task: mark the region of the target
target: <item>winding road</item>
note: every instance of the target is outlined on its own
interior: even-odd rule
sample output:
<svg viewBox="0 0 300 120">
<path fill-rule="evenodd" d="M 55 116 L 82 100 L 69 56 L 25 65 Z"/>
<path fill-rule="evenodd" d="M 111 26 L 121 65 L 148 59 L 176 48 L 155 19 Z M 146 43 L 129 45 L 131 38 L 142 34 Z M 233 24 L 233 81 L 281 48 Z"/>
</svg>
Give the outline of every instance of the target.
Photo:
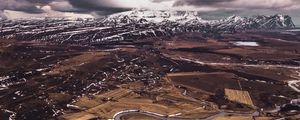
<svg viewBox="0 0 300 120">
<path fill-rule="evenodd" d="M 217 117 L 222 116 L 236 115 L 239 116 L 259 116 L 259 112 L 247 113 L 230 112 L 225 112 L 223 111 L 216 114 L 208 117 L 206 118 L 193 119 L 185 118 L 179 118 L 171 117 L 167 115 L 164 115 L 152 112 L 139 110 L 125 110 L 127 111 L 123 111 L 119 112 L 114 115 L 112 120 L 122 120 L 121 118 L 124 116 L 132 114 L 139 114 L 144 115 L 158 119 L 163 120 L 211 120 Z"/>
</svg>

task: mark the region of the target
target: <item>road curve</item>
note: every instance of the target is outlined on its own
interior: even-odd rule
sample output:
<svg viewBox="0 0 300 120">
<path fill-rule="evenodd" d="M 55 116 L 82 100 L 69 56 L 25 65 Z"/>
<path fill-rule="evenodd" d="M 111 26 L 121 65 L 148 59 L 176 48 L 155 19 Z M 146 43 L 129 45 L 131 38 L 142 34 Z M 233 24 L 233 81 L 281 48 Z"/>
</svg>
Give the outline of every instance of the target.
<svg viewBox="0 0 300 120">
<path fill-rule="evenodd" d="M 233 115 L 242 116 L 258 116 L 259 114 L 259 112 L 247 113 L 230 112 L 220 112 L 214 115 L 210 116 L 206 118 L 192 119 L 185 118 L 181 118 L 169 117 L 169 116 L 156 113 L 147 111 L 137 110 L 127 110 L 125 111 L 121 111 L 117 113 L 114 115 L 112 120 L 122 120 L 121 118 L 126 115 L 135 114 L 139 114 L 144 115 L 155 118 L 162 120 L 212 120 L 214 118 L 221 116 Z"/>
</svg>

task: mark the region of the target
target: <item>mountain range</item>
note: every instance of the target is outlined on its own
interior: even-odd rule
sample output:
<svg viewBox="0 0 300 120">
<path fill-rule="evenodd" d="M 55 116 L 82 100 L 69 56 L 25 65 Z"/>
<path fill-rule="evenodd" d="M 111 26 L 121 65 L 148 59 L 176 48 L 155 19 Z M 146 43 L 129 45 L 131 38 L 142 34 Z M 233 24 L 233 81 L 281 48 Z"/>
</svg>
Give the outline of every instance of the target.
<svg viewBox="0 0 300 120">
<path fill-rule="evenodd" d="M 265 30 L 272 29 L 289 29 L 295 27 L 291 17 L 287 15 L 280 15 L 280 14 L 269 16 L 260 16 L 248 17 L 232 16 L 219 20 L 206 20 L 201 18 L 197 12 L 175 11 L 160 11 L 136 9 L 134 10 L 113 14 L 103 19 L 79 19 L 71 20 L 62 18 L 24 19 L 12 20 L 0 19 L 0 37 L 12 39 L 11 38 L 23 40 L 31 40 L 48 41 L 56 43 L 87 44 L 101 43 L 105 42 L 140 39 L 142 38 L 160 36 L 170 36 L 174 34 L 186 32 L 221 33 L 224 32 L 234 32 L 244 30 L 257 30 L 261 29 Z"/>
<path fill-rule="evenodd" d="M 222 28 L 227 27 L 225 28 L 233 27 L 237 29 L 264 29 L 285 28 L 291 28 L 295 27 L 291 17 L 287 15 L 283 15 L 279 14 L 270 16 L 263 16 L 265 15 L 251 17 L 247 18 L 248 17 L 242 17 L 234 15 L 224 19 L 218 20 L 205 20 L 200 17 L 197 12 L 181 11 L 163 11 L 151 10 L 138 9 L 130 11 L 115 14 L 108 16 L 103 22 L 109 25 L 115 25 L 138 24 L 151 24 L 149 23 L 162 24 L 168 22 L 174 22 L 183 25 L 209 25 L 214 28 Z"/>
</svg>

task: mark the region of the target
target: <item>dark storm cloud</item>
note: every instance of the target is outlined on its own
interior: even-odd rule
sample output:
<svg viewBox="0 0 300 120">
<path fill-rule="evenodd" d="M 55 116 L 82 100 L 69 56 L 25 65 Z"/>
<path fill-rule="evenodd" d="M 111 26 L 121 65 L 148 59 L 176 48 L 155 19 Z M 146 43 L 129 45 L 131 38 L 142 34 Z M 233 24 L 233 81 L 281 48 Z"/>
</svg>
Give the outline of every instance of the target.
<svg viewBox="0 0 300 120">
<path fill-rule="evenodd" d="M 65 12 L 74 12 L 83 13 L 90 12 L 90 10 L 79 8 L 75 7 L 68 2 L 70 1 L 56 1 L 49 4 L 50 7 L 51 5 L 51 9 L 56 11 Z"/>
<path fill-rule="evenodd" d="M 131 9 L 133 8 L 126 8 L 119 6 L 115 5 L 111 0 L 69 0 L 69 3 L 77 10 L 82 12 L 93 11 L 94 11 L 100 14 L 109 14 L 119 12 L 126 11 Z"/>
<path fill-rule="evenodd" d="M 1 11 L 5 10 L 9 10 L 20 11 L 30 13 L 41 13 L 44 11 L 39 8 L 35 6 L 38 5 L 40 5 L 47 4 L 53 0 L 0 0 L 0 9 Z"/>
<path fill-rule="evenodd" d="M 95 12 L 103 14 L 107 14 L 125 11 L 133 8 L 126 8 L 122 6 L 122 0 L 0 0 L 0 10 L 10 10 L 21 11 L 31 13 L 40 13 L 44 11 L 36 7 L 37 4 L 41 6 L 46 5 L 50 5 L 52 9 L 56 11 L 67 12 L 77 12 L 84 13 Z M 234 9 L 278 9 L 290 7 L 296 4 L 299 4 L 299 0 L 148 0 L 152 2 L 160 4 L 160 2 L 174 1 L 173 7 L 187 6 L 200 7 L 209 7 L 219 9 L 229 9 L 227 8 Z M 133 0 L 132 4 L 136 4 Z"/>
<path fill-rule="evenodd" d="M 39 3 L 37 4 L 47 4 L 55 0 L 26 0 L 31 3 L 35 4 Z"/>
<path fill-rule="evenodd" d="M 30 13 L 41 13 L 45 12 L 41 9 L 37 7 L 37 5 L 42 6 L 47 5 L 51 6 L 51 9 L 57 11 L 64 12 L 68 12 L 87 13 L 94 12 L 98 14 L 106 15 L 109 14 L 129 10 L 132 8 L 125 8 L 118 6 L 114 5 L 116 4 L 110 1 L 112 0 L 0 0 L 0 11 L 3 15 L 3 10 L 9 10 L 20 11 Z"/>
</svg>

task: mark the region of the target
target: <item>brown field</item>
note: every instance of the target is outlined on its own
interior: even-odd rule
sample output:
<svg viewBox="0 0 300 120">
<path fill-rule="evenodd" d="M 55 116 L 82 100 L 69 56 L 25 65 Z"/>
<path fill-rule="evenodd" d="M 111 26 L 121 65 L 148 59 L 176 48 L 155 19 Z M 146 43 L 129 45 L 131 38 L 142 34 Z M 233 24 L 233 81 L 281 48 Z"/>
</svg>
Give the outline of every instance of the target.
<svg viewBox="0 0 300 120">
<path fill-rule="evenodd" d="M 223 117 L 219 117 L 212 119 L 215 120 L 253 120 L 253 118 L 248 116 L 221 116 Z"/>
<path fill-rule="evenodd" d="M 211 40 L 195 41 L 181 41 L 183 40 L 179 38 L 175 38 L 175 40 L 169 41 L 161 41 L 160 44 L 162 44 L 165 48 L 170 49 L 187 48 L 203 47 L 212 48 L 222 48 L 227 45 L 228 45 L 227 43 L 223 42 L 219 42 L 216 40 L 211 39 Z M 159 45 L 158 47 L 160 47 Z"/>
<path fill-rule="evenodd" d="M 159 119 L 158 119 L 144 115 L 136 114 L 132 114 L 130 115 L 126 115 L 121 118 L 124 120 L 161 120 Z"/>
<path fill-rule="evenodd" d="M 47 74 L 51 75 L 60 74 L 67 70 L 76 70 L 76 67 L 78 67 L 91 62 L 94 62 L 106 56 L 107 55 L 109 55 L 109 53 L 105 52 L 84 52 L 77 56 L 70 58 L 72 59 L 67 59 L 58 65 L 56 66 L 50 71 Z"/>
<path fill-rule="evenodd" d="M 248 91 L 235 90 L 231 89 L 225 89 L 225 94 L 226 98 L 230 100 L 231 101 L 233 101 L 248 105 L 252 107 L 256 107 L 255 106 L 252 101 L 252 100 Z"/>
<path fill-rule="evenodd" d="M 234 67 L 230 68 L 233 69 L 246 73 L 254 75 L 260 76 L 271 79 L 275 80 L 280 82 L 288 80 L 293 79 L 293 75 L 295 75 L 296 76 L 297 74 L 294 69 L 275 68 L 267 68 L 251 67 Z"/>
<path fill-rule="evenodd" d="M 200 89 L 209 93 L 214 94 L 219 90 L 223 90 L 226 88 L 238 89 L 239 87 L 237 80 L 234 79 L 234 75 L 233 74 L 225 73 L 208 73 L 190 72 L 192 73 L 189 72 L 185 73 L 171 73 L 167 75 L 176 85 L 185 86 Z M 224 84 L 217 84 L 221 82 Z"/>
<path fill-rule="evenodd" d="M 195 98 L 208 99 L 202 96 L 204 94 L 212 96 L 224 93 L 224 89 L 231 89 L 248 91 L 252 99 L 253 103 L 251 105 L 249 101 L 250 106 L 255 105 L 259 107 L 271 108 L 268 104 L 272 99 L 277 100 L 274 98 L 268 98 L 262 99 L 261 96 L 267 93 L 273 93 L 277 92 L 279 94 L 283 94 L 284 92 L 289 93 L 293 92 L 292 91 L 292 90 L 284 86 L 280 85 L 263 83 L 259 82 L 251 81 L 247 81 L 236 75 L 231 73 L 219 72 L 208 73 L 198 72 L 181 72 L 177 73 L 170 73 L 167 75 L 170 80 L 177 86 L 185 87 L 185 89 L 189 90 L 188 95 Z M 219 101 L 220 100 L 224 98 L 224 94 L 223 96 L 218 96 Z M 224 102 L 220 102 L 219 105 L 225 104 Z M 198 97 L 200 93 L 201 97 Z M 280 101 L 275 101 L 278 102 L 282 102 Z"/>
<path fill-rule="evenodd" d="M 217 52 L 229 54 L 235 55 L 239 55 L 245 57 L 256 59 L 265 60 L 278 60 L 287 58 L 291 59 L 296 58 L 298 58 L 298 55 L 291 52 L 286 51 L 278 50 L 267 48 L 256 48 L 248 47 L 250 48 L 245 47 L 243 48 L 237 48 L 223 49 L 217 50 Z"/>
<path fill-rule="evenodd" d="M 85 112 L 88 116 L 93 115 L 100 116 L 106 119 L 111 118 L 116 113 L 120 111 L 133 109 L 137 109 L 141 110 L 154 112 L 165 115 L 170 115 L 180 113 L 182 114 L 177 117 L 186 118 L 201 118 L 206 117 L 215 113 L 216 108 L 212 108 L 209 110 L 204 110 L 203 108 L 204 104 L 199 101 L 187 96 L 183 96 L 177 89 L 172 86 L 166 87 L 161 89 L 160 92 L 165 94 L 155 94 L 159 91 L 154 90 L 150 93 L 152 97 L 136 93 L 128 89 L 136 90 L 140 86 L 137 81 L 137 83 L 131 83 L 136 87 L 129 87 L 129 89 L 127 85 L 122 85 L 123 88 L 118 89 L 101 94 L 94 97 L 95 98 L 81 97 L 75 104 L 75 105 L 86 109 L 79 113 L 75 113 L 66 114 L 61 117 L 67 119 L 77 118 L 80 114 L 82 117 L 86 117 Z M 124 117 L 127 119 L 137 119 L 142 116 L 134 116 L 130 115 Z M 109 100 L 106 98 L 112 98 Z M 211 106 L 208 103 L 207 106 Z"/>
<path fill-rule="evenodd" d="M 95 116 L 95 115 L 84 112 L 77 112 L 79 113 L 67 114 L 63 116 L 61 116 L 61 119 L 70 120 L 87 120 L 95 118 L 97 118 L 97 116 Z"/>
</svg>

